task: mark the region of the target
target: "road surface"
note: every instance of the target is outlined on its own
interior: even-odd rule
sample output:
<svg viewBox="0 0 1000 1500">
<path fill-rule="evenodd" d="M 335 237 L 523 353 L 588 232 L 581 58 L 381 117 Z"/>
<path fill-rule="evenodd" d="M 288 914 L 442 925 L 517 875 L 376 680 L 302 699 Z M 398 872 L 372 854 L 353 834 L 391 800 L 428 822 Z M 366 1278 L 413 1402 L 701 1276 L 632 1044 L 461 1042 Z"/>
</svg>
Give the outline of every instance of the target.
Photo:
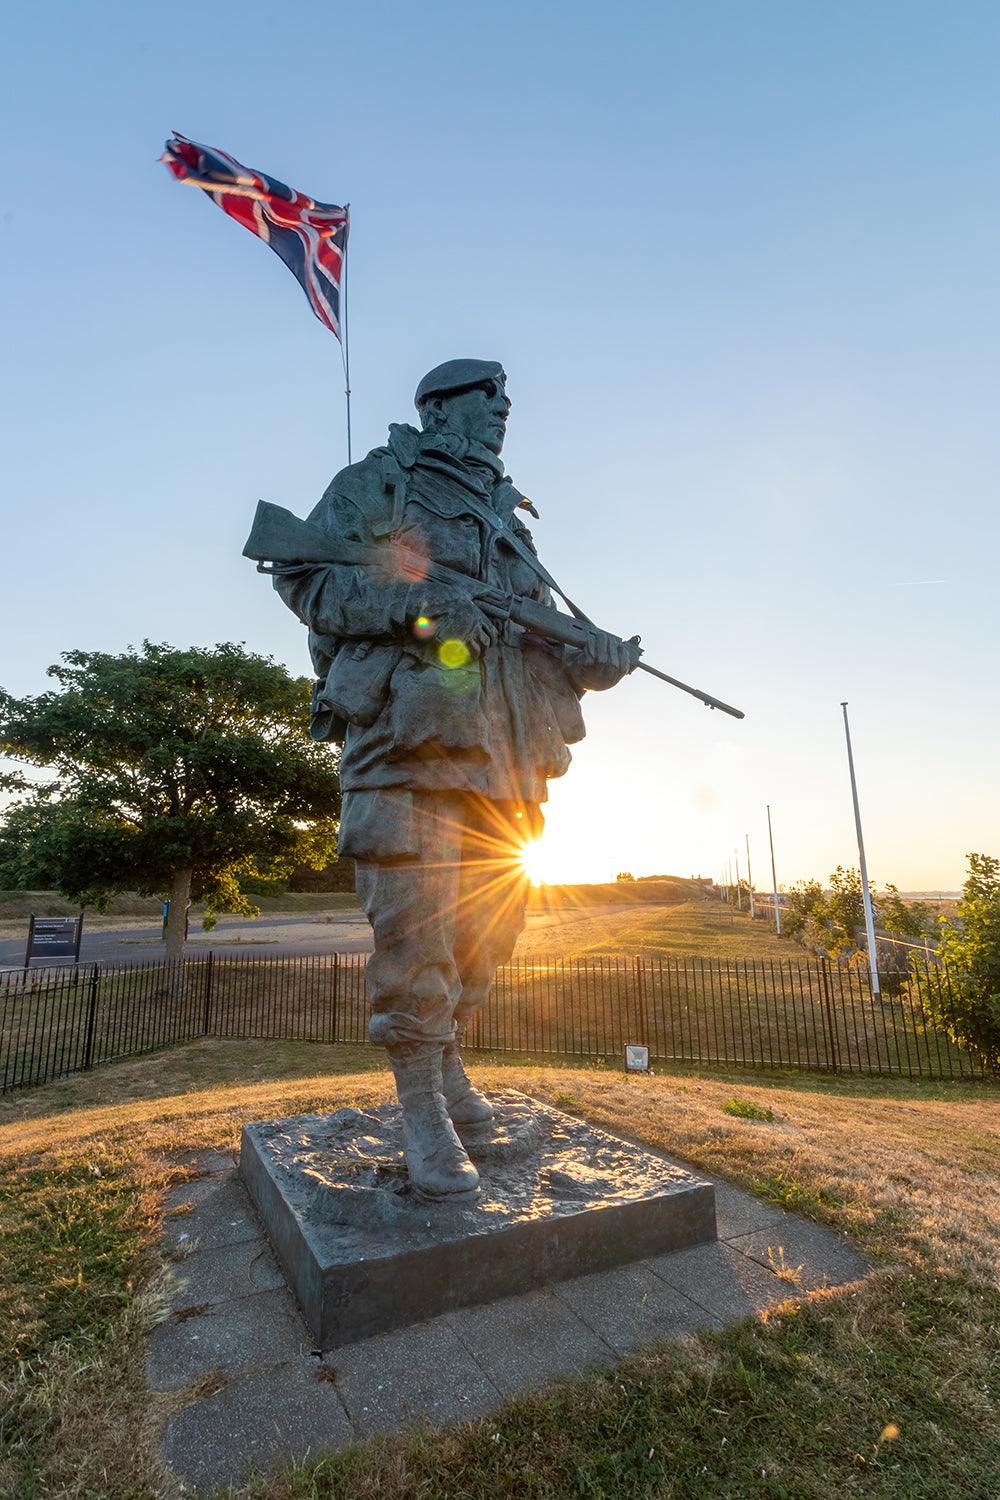
<svg viewBox="0 0 1000 1500">
<path fill-rule="evenodd" d="M 221 954 L 277 957 L 372 951 L 372 933 L 367 917 L 360 911 L 345 911 L 327 914 L 267 915 L 254 919 L 232 916 L 221 918 L 210 934 L 193 924 L 186 950 L 192 958 L 211 949 Z M 603 918 L 601 936 L 606 938 L 617 923 L 607 924 L 608 917 L 631 921 L 656 909 L 651 904 L 565 907 L 552 911 L 533 911 L 528 914 L 526 931 L 520 942 L 521 949 L 530 949 L 535 941 L 542 941 L 545 948 L 556 952 L 560 935 L 566 938 L 568 949 L 577 947 L 587 925 L 595 918 Z M 79 962 L 132 963 L 162 959 L 164 952 L 160 925 L 88 928 L 85 922 Z M 23 936 L 0 940 L 0 969 L 20 967 L 23 963 L 28 922 L 25 918 Z"/>
</svg>

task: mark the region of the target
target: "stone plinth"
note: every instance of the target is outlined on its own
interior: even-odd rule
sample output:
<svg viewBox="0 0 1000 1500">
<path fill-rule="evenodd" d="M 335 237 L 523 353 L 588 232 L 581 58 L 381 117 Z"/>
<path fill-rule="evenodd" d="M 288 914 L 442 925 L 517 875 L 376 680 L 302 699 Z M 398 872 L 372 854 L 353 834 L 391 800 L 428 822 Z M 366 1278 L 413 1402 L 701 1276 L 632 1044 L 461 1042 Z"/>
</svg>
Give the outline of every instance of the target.
<svg viewBox="0 0 1000 1500">
<path fill-rule="evenodd" d="M 482 1178 L 478 1202 L 451 1207 L 423 1202 L 409 1191 L 402 1151 L 399 1105 L 286 1118 L 243 1127 L 240 1171 L 318 1346 L 328 1350 L 461 1307 L 479 1304 L 620 1264 L 716 1239 L 714 1187 L 663 1159 L 518 1093 L 506 1092 L 490 1095 L 497 1117 L 486 1125 L 462 1131 L 462 1139 Z"/>
</svg>

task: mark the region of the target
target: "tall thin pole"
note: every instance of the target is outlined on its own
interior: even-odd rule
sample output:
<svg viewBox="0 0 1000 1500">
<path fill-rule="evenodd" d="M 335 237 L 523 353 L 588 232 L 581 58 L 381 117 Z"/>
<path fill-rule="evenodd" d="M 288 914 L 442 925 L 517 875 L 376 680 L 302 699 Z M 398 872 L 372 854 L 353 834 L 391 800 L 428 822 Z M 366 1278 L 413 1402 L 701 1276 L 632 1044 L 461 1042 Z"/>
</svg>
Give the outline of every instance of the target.
<svg viewBox="0 0 1000 1500">
<path fill-rule="evenodd" d="M 781 920 L 778 887 L 776 872 L 770 804 L 767 804 L 767 814 L 772 872 L 773 897 L 774 901 L 776 933 L 780 938 L 781 932 Z"/>
<path fill-rule="evenodd" d="M 875 997 L 880 999 L 880 990 L 873 913 L 869 887 L 854 763 L 846 700 L 842 705 L 859 855 L 861 880 L 872 986 Z"/>
<path fill-rule="evenodd" d="M 755 907 L 751 868 L 749 837 L 748 832 L 745 836 L 747 859 L 748 883 L 750 911 L 751 919 L 755 918 Z"/>
<path fill-rule="evenodd" d="M 350 203 L 345 205 L 347 221 L 344 243 L 343 266 L 341 282 L 341 313 L 342 349 L 345 383 L 347 454 L 348 465 L 352 463 L 351 398 L 347 293 L 348 273 L 348 257 L 350 214 Z"/>
<path fill-rule="evenodd" d="M 738 849 L 735 849 L 735 856 L 736 887 L 737 891 L 737 904 L 738 910 L 742 911 L 742 897 L 739 870 L 739 862 Z"/>
</svg>

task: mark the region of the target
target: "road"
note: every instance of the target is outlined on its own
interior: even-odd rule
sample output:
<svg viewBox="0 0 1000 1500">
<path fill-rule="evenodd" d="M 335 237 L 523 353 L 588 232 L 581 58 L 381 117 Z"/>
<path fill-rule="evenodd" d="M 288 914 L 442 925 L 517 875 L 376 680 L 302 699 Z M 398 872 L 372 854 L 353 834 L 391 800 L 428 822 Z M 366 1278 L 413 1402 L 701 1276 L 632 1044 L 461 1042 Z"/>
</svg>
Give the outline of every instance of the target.
<svg viewBox="0 0 1000 1500">
<path fill-rule="evenodd" d="M 223 917 L 210 934 L 193 925 L 187 946 L 191 957 L 211 949 L 228 955 L 293 956 L 372 951 L 372 932 L 367 918 L 361 911 L 345 911 L 328 914 L 266 915 L 256 919 Z M 135 963 L 163 959 L 160 925 L 87 928 L 85 923 L 79 962 Z M 548 934 L 548 947 L 558 929 L 565 929 L 567 937 L 593 918 L 613 915 L 635 918 L 636 906 L 609 905 L 580 908 L 574 907 L 529 913 L 521 946 L 530 945 L 535 934 Z M 27 925 L 23 936 L 0 940 L 0 969 L 18 967 L 23 963 Z M 654 908 L 642 906 L 643 913 Z"/>
</svg>

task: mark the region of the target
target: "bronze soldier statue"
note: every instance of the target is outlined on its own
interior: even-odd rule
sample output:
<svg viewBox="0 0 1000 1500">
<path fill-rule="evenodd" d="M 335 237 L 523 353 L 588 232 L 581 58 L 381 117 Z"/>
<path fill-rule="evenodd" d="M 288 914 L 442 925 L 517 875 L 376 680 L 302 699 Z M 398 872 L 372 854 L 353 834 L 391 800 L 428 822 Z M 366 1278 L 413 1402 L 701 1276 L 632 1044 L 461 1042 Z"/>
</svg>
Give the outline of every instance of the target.
<svg viewBox="0 0 1000 1500">
<path fill-rule="evenodd" d="M 579 701 L 584 691 L 609 689 L 638 664 L 638 647 L 588 625 L 578 646 L 559 643 L 482 604 L 483 591 L 552 606 L 549 584 L 521 515 L 531 505 L 506 476 L 500 457 L 510 408 L 504 370 L 495 362 L 460 358 L 433 369 L 418 385 L 415 400 L 421 426 L 391 425 L 388 443 L 336 475 L 309 520 L 331 538 L 330 556 L 356 560 L 290 563 L 276 569 L 275 588 L 306 626 L 317 679 L 312 730 L 316 738 L 342 742 L 340 853 L 356 860 L 358 896 L 374 927 L 374 953 L 367 967 L 372 1042 L 387 1049 L 403 1111 L 405 1155 L 412 1187 L 425 1198 L 454 1201 L 475 1193 L 479 1179 L 455 1128 L 489 1120 L 493 1109 L 465 1074 L 459 1048 L 471 1018 L 489 997 L 496 969 L 508 959 L 523 927 L 528 883 L 521 856 L 540 831 L 548 778 L 564 774 L 571 760 L 567 747 L 585 735 Z"/>
</svg>

